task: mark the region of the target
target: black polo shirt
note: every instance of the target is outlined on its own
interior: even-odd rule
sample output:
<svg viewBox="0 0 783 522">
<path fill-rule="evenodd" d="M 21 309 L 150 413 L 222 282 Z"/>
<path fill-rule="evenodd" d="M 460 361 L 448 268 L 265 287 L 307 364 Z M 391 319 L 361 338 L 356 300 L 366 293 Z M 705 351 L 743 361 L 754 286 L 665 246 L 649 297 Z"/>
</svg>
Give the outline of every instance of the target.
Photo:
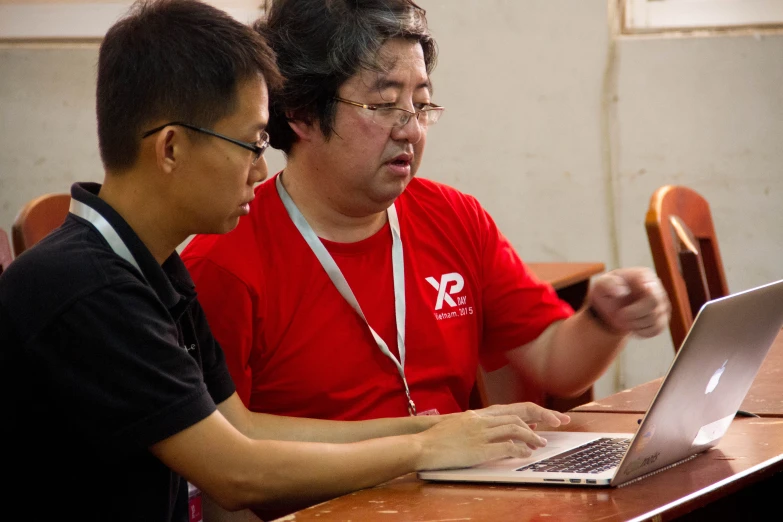
<svg viewBox="0 0 783 522">
<path fill-rule="evenodd" d="M 188 272 L 175 252 L 161 267 L 127 223 L 97 195 L 100 185 L 85 183 L 72 186 L 72 197 L 97 211 L 112 225 L 136 260 L 142 273 L 115 252 L 91 223 L 70 213 L 62 226 L 12 262 L 0 278 L 0 391 L 7 404 L 3 416 L 4 509 L 21 508 L 25 520 L 76 520 L 187 521 L 187 483 L 148 451 L 149 446 L 177 433 L 210 415 L 235 390 L 221 351 L 209 329 Z"/>
</svg>

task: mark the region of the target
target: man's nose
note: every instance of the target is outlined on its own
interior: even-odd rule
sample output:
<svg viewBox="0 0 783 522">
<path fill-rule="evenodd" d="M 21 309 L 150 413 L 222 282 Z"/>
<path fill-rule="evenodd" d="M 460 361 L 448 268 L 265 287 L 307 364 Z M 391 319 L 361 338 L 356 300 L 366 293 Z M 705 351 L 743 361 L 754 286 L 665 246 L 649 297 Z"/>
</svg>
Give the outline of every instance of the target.
<svg viewBox="0 0 783 522">
<path fill-rule="evenodd" d="M 249 180 L 250 184 L 253 185 L 266 179 L 268 175 L 268 167 L 264 156 L 261 156 L 254 165 L 251 165 Z"/>
<path fill-rule="evenodd" d="M 418 115 L 411 115 L 408 121 L 403 125 L 393 128 L 392 138 L 398 141 L 406 141 L 412 144 L 418 143 L 422 138 L 427 129 L 419 122 Z"/>
</svg>

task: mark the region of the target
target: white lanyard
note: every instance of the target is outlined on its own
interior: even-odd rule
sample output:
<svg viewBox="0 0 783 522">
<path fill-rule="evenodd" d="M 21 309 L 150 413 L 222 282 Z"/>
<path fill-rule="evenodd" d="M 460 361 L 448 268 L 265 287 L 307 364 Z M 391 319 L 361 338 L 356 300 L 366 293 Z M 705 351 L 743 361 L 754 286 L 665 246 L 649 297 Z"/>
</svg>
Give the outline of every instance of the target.
<svg viewBox="0 0 783 522">
<path fill-rule="evenodd" d="M 90 222 L 93 226 L 104 238 L 115 253 L 135 267 L 143 277 L 143 273 L 139 265 L 122 239 L 110 223 L 97 211 L 83 202 L 71 199 L 69 208 L 69 212 Z"/>
<path fill-rule="evenodd" d="M 393 203 L 387 210 L 387 214 L 392 236 L 392 260 L 395 306 L 395 313 L 397 329 L 397 343 L 400 359 L 396 358 L 384 341 L 369 324 L 354 294 L 338 266 L 283 186 L 280 175 L 276 180 L 276 187 L 289 216 L 319 261 L 338 291 L 364 321 L 382 353 L 392 360 L 399 372 L 408 402 L 408 410 L 411 415 L 416 415 L 416 406 L 411 397 L 404 370 L 405 362 L 405 320 L 406 308 L 404 278 L 404 265 L 401 235 L 397 213 Z"/>
</svg>

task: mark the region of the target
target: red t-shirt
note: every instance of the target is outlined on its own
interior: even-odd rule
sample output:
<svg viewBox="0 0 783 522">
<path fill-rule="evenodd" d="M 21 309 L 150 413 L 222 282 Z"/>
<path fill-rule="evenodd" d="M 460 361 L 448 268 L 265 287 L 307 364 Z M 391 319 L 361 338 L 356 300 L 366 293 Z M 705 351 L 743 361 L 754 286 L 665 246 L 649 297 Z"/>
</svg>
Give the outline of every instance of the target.
<svg viewBox="0 0 783 522">
<path fill-rule="evenodd" d="M 258 186 L 250 215 L 243 217 L 235 230 L 227 234 L 196 236 L 181 255 L 190 271 L 214 335 L 221 344 L 240 397 L 251 410 L 290 416 L 337 419 L 362 419 L 408 415 L 407 404 L 398 368 L 377 346 L 366 324 L 342 297 L 287 214 L 272 179 Z M 418 411 L 436 409 L 443 414 L 467 409 L 479 362 L 489 371 L 506 364 L 504 352 L 532 341 L 553 321 L 568 317 L 574 311 L 557 297 L 553 289 L 535 278 L 475 198 L 433 181 L 415 178 L 395 203 L 399 218 L 404 254 L 406 305 L 405 374 Z M 344 275 L 369 322 L 396 356 L 397 352 L 390 228 L 388 224 L 366 240 L 348 244 L 322 240 Z"/>
</svg>

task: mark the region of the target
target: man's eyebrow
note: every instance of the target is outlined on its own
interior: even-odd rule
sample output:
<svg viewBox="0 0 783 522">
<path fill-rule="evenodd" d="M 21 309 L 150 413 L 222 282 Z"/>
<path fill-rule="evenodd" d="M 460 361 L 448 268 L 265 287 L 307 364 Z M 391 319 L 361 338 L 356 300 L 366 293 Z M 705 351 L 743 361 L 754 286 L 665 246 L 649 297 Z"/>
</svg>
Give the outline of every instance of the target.
<svg viewBox="0 0 783 522">
<path fill-rule="evenodd" d="M 402 82 L 381 76 L 376 79 L 374 83 L 369 88 L 374 91 L 382 91 L 391 88 L 400 90 L 404 88 L 404 84 Z M 428 79 L 420 83 L 416 86 L 415 90 L 425 88 L 432 93 L 432 86 L 431 81 Z"/>
</svg>

